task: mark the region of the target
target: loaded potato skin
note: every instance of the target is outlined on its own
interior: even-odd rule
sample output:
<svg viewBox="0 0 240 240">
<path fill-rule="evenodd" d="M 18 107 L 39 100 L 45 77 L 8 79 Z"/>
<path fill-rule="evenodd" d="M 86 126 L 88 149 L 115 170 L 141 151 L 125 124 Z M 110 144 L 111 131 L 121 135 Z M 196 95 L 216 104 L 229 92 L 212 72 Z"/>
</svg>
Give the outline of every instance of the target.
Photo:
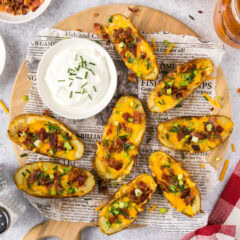
<svg viewBox="0 0 240 240">
<path fill-rule="evenodd" d="M 127 184 L 123 185 L 114 195 L 110 201 L 104 206 L 99 214 L 99 227 L 102 232 L 108 235 L 118 232 L 129 226 L 137 219 L 140 212 L 144 211 L 144 207 L 151 198 L 156 189 L 157 185 L 154 180 L 153 177 L 147 174 L 142 174 L 137 177 L 133 180 Z"/>
<path fill-rule="evenodd" d="M 144 39 L 138 31 L 136 27 L 132 24 L 131 20 L 120 14 L 116 14 L 109 17 L 108 22 L 104 27 L 105 32 L 110 36 L 110 38 L 114 45 L 119 55 L 120 55 L 126 66 L 130 71 L 143 80 L 153 80 L 157 79 L 159 72 L 159 68 L 156 60 L 156 56 L 153 52 L 153 50 L 149 43 Z"/>
<path fill-rule="evenodd" d="M 93 162 L 93 165 L 97 172 L 100 177 L 105 180 L 115 180 L 119 181 L 125 177 L 126 175 L 130 173 L 135 161 L 136 157 L 138 154 L 138 149 L 140 145 L 145 132 L 146 122 L 146 116 L 143 107 L 141 103 L 137 98 L 129 96 L 122 96 L 117 102 L 108 121 L 108 122 L 104 129 L 101 141 L 97 143 L 97 149 L 96 156 Z"/>
<path fill-rule="evenodd" d="M 84 146 L 80 139 L 74 134 L 62 123 L 53 118 L 46 116 L 34 114 L 24 114 L 18 116 L 10 122 L 8 129 L 8 136 L 11 141 L 20 146 L 24 149 L 52 157 L 54 157 L 69 160 L 76 160 L 80 159 L 83 154 L 84 150 Z"/>
<path fill-rule="evenodd" d="M 78 197 L 84 195 L 91 191 L 95 185 L 95 180 L 93 175 L 89 171 L 83 170 L 79 168 L 56 163 L 50 162 L 37 162 L 33 163 L 27 164 L 17 170 L 14 176 L 15 183 L 18 188 L 28 194 L 36 197 L 43 198 L 55 198 Z"/>
<path fill-rule="evenodd" d="M 152 171 L 153 176 L 155 176 L 160 187 L 163 192 L 164 197 L 167 199 L 176 210 L 191 217 L 193 217 L 196 213 L 200 211 L 201 203 L 200 194 L 195 182 L 191 178 L 189 173 L 185 170 L 183 168 L 181 163 L 176 161 L 170 156 L 164 152 L 153 152 L 149 157 L 149 166 Z"/>
<path fill-rule="evenodd" d="M 210 59 L 198 58 L 200 59 L 195 59 L 186 63 L 182 65 L 178 65 L 176 70 L 167 74 L 155 87 L 151 92 L 148 99 L 148 107 L 151 112 L 162 113 L 167 111 L 173 108 L 179 104 L 199 87 L 204 81 L 208 80 L 208 78 L 212 73 L 214 69 L 214 66 Z"/>
<path fill-rule="evenodd" d="M 165 146 L 171 149 L 176 150 L 184 151 L 193 153 L 202 152 L 206 152 L 216 148 L 220 145 L 231 135 L 233 128 L 233 123 L 231 119 L 225 116 L 217 115 L 211 115 L 209 116 L 204 116 L 198 117 L 194 116 L 174 118 L 168 121 L 160 123 L 158 127 L 158 137 L 161 143 Z"/>
</svg>

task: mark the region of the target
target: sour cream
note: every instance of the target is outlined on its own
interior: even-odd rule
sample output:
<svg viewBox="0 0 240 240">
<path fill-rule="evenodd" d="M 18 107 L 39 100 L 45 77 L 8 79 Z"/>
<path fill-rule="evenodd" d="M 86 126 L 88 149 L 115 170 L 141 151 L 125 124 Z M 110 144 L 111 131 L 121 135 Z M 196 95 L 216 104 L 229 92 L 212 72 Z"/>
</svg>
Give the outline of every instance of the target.
<svg viewBox="0 0 240 240">
<path fill-rule="evenodd" d="M 85 39 L 72 39 L 70 40 L 64 40 L 52 47 L 44 56 L 39 65 L 37 76 L 38 89 L 41 97 L 48 107 L 57 113 L 65 117 L 77 119 L 82 119 L 94 115 L 103 109 L 110 101 L 113 96 L 116 89 L 117 79 L 116 68 L 109 54 L 98 44 Z"/>
<path fill-rule="evenodd" d="M 71 108 L 78 108 L 78 110 L 85 110 L 90 108 L 98 103 L 106 93 L 109 85 L 109 70 L 104 56 L 103 56 L 95 49 L 88 49 L 75 48 L 71 49 L 67 49 L 62 51 L 55 56 L 49 66 L 46 73 L 45 80 L 54 100 L 61 106 Z"/>
</svg>

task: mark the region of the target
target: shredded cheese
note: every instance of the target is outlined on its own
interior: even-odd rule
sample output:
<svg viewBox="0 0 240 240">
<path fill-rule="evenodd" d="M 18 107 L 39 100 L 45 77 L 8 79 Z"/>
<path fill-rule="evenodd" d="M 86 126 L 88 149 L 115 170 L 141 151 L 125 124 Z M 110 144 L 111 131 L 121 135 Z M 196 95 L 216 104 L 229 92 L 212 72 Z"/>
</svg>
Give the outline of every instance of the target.
<svg viewBox="0 0 240 240">
<path fill-rule="evenodd" d="M 149 212 L 151 212 L 155 210 L 157 206 L 158 205 L 153 205 L 149 210 Z"/>
<path fill-rule="evenodd" d="M 219 103 L 219 98 L 222 98 L 218 96 L 216 96 L 215 99 L 215 105 L 219 108 L 221 108 L 221 105 Z"/>
<path fill-rule="evenodd" d="M 155 38 L 152 38 L 152 42 L 153 50 L 156 51 L 157 50 L 156 45 Z"/>
<path fill-rule="evenodd" d="M 105 205 L 106 204 L 103 204 L 99 206 L 100 207 L 95 208 L 96 213 L 97 212 L 101 210 Z"/>
<path fill-rule="evenodd" d="M 208 77 L 207 80 L 212 80 L 216 79 L 216 77 Z"/>
<path fill-rule="evenodd" d="M 221 106 L 218 102 L 217 97 L 215 101 L 207 94 L 206 93 L 202 93 L 202 96 L 206 98 L 210 103 L 212 106 L 218 106 L 216 107 L 221 108 Z"/>
<path fill-rule="evenodd" d="M 176 44 L 172 43 L 165 52 L 164 55 L 168 55 L 168 54 L 172 49 L 175 45 Z"/>
<path fill-rule="evenodd" d="M 233 144 L 231 144 L 232 148 L 232 152 L 235 152 L 235 145 Z"/>
<path fill-rule="evenodd" d="M 5 112 L 6 113 L 7 113 L 8 115 L 9 111 L 5 104 L 0 100 L 0 104 L 3 109 Z"/>
<path fill-rule="evenodd" d="M 201 168 L 205 168 L 205 164 L 203 163 L 201 163 L 200 166 Z"/>
<path fill-rule="evenodd" d="M 223 180 L 225 176 L 226 171 L 229 163 L 229 159 L 227 159 L 227 161 L 226 159 L 220 175 L 219 180 L 220 182 L 223 181 Z"/>
</svg>

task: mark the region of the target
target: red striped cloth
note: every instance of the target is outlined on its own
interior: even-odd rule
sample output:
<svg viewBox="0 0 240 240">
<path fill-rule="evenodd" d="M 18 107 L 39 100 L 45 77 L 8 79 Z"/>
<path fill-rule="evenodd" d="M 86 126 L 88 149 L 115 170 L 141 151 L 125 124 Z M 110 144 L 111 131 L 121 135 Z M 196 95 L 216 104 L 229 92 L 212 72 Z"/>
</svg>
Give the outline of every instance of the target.
<svg viewBox="0 0 240 240">
<path fill-rule="evenodd" d="M 240 240 L 240 161 L 239 161 L 232 175 L 220 197 L 215 206 L 208 220 L 208 225 L 195 231 L 188 234 L 181 240 Z"/>
</svg>

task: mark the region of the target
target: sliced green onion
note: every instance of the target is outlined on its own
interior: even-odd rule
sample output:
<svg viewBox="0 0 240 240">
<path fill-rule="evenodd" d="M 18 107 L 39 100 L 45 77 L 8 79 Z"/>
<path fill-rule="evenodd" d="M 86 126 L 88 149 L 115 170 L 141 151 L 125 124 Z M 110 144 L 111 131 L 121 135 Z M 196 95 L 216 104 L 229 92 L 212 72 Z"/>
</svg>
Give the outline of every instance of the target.
<svg viewBox="0 0 240 240">
<path fill-rule="evenodd" d="M 72 98 L 73 91 L 71 91 L 70 94 L 69 98 Z"/>
</svg>

